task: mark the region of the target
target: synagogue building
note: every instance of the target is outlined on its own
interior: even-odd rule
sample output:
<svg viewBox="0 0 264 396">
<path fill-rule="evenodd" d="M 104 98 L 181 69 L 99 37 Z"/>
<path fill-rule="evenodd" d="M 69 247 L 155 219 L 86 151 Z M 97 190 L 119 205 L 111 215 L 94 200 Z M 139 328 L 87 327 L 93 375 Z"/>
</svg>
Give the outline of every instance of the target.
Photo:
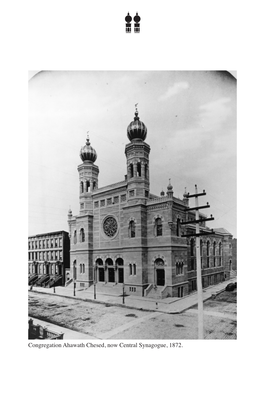
<svg viewBox="0 0 264 396">
<path fill-rule="evenodd" d="M 78 288 L 87 288 L 95 283 L 102 291 L 110 287 L 118 293 L 123 285 L 127 294 L 156 298 L 182 297 L 196 290 L 196 254 L 195 237 L 181 236 L 195 233 L 195 224 L 184 225 L 180 223 L 195 219 L 195 212 L 186 210 L 189 206 L 188 194 L 185 192 L 182 199 L 174 197 L 173 187 L 169 181 L 166 192 L 161 192 L 159 197 L 151 193 L 150 178 L 150 157 L 151 147 L 146 143 L 147 129 L 136 110 L 134 120 L 128 125 L 127 132 L 128 142 L 125 148 L 125 157 L 127 174 L 122 181 L 99 188 L 99 168 L 96 164 L 97 154 L 88 137 L 85 146 L 80 150 L 81 163 L 78 167 L 79 179 L 79 213 L 75 215 L 69 210 L 68 217 L 70 244 L 70 275 Z M 202 222 L 199 229 L 205 232 L 200 239 L 200 249 L 202 268 L 202 283 L 204 288 L 230 278 L 230 272 L 232 264 L 232 236 L 225 228 L 214 229 L 214 234 L 209 234 L 209 228 Z M 200 214 L 200 219 L 206 218 Z"/>
</svg>

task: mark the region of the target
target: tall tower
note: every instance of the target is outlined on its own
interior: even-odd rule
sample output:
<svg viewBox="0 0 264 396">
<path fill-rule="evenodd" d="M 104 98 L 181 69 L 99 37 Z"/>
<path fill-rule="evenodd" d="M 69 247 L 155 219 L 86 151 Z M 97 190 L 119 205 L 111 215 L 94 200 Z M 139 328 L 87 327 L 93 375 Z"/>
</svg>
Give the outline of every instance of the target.
<svg viewBox="0 0 264 396">
<path fill-rule="evenodd" d="M 150 146 L 146 143 L 144 141 L 147 135 L 147 129 L 144 123 L 138 118 L 138 111 L 136 107 L 134 120 L 129 125 L 127 129 L 127 135 L 130 141 L 125 148 L 125 152 L 127 160 L 127 185 L 128 195 L 127 199 L 128 203 L 145 203 L 149 196 L 149 158 Z"/>
<path fill-rule="evenodd" d="M 97 158 L 97 154 L 90 144 L 89 137 L 87 133 L 86 145 L 81 148 L 80 152 L 80 156 L 83 162 L 83 163 L 78 166 L 79 178 L 79 188 L 80 210 L 80 214 L 84 214 L 92 210 L 92 192 L 98 188 L 98 178 L 99 170 L 98 166 L 94 164 Z"/>
</svg>

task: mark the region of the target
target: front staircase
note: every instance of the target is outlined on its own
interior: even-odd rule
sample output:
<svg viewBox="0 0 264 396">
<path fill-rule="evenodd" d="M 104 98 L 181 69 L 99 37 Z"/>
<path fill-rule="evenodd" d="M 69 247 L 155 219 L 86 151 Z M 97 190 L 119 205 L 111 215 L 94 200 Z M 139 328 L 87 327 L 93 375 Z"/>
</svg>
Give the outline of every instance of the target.
<svg viewBox="0 0 264 396">
<path fill-rule="evenodd" d="M 73 281 L 73 280 L 71 277 L 70 279 L 66 281 L 65 286 L 66 287 L 72 283 Z"/>
<path fill-rule="evenodd" d="M 28 285 L 34 284 L 37 280 L 38 279 L 38 275 L 36 274 L 31 274 L 33 275 L 29 276 L 28 283 Z"/>
<path fill-rule="evenodd" d="M 156 299 L 160 299 L 164 298 L 163 295 L 163 289 L 167 286 L 155 286 L 152 284 L 150 284 L 144 292 L 144 297 L 146 297 Z"/>
<path fill-rule="evenodd" d="M 38 280 L 37 279 L 36 286 L 41 286 L 49 280 L 49 275 L 45 275 L 41 276 Z"/>
<path fill-rule="evenodd" d="M 56 275 L 55 277 L 51 279 L 46 283 L 45 287 L 49 287 L 49 288 L 57 286 L 61 286 L 62 275 Z"/>
</svg>

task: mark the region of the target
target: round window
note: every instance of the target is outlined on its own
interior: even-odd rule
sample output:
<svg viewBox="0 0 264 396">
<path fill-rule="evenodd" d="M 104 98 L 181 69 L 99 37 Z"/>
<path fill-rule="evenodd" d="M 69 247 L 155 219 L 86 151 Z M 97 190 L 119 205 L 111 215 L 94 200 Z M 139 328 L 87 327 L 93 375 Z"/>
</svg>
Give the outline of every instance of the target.
<svg viewBox="0 0 264 396">
<path fill-rule="evenodd" d="M 110 216 L 106 218 L 103 223 L 103 229 L 105 234 L 109 237 L 114 237 L 116 234 L 118 229 L 118 225 L 116 220 L 114 217 Z"/>
</svg>

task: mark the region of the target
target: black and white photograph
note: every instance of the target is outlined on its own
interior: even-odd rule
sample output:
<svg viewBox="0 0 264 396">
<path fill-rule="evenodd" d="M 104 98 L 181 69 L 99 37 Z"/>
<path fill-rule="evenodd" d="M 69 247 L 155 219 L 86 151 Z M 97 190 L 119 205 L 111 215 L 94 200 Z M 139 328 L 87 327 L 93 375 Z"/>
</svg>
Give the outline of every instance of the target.
<svg viewBox="0 0 264 396">
<path fill-rule="evenodd" d="M 40 71 L 29 74 L 29 176 L 28 307 L 29 339 L 36 339 L 155 340 L 213 339 L 237 339 L 236 176 L 236 72 L 217 71 Z"/>
</svg>

